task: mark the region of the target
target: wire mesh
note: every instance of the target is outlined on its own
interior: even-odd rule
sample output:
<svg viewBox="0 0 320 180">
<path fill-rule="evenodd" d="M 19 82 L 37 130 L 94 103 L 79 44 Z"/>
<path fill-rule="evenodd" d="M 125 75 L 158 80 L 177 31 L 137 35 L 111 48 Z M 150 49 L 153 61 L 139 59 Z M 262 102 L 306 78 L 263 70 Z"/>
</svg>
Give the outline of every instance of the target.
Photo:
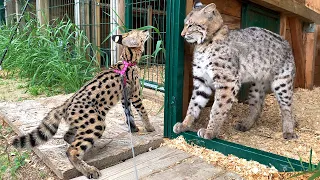
<svg viewBox="0 0 320 180">
<path fill-rule="evenodd" d="M 144 26 L 153 26 L 159 29 L 160 34 L 156 33 L 155 31 L 151 31 L 152 38 L 146 43 L 145 54 L 152 54 L 156 48 L 157 41 L 160 40 L 165 41 L 166 27 L 166 0 L 126 0 L 126 11 L 128 19 L 126 19 L 126 24 L 130 26 L 129 28 L 135 29 Z M 152 85 L 163 86 L 164 82 L 165 70 L 165 57 L 163 53 L 160 53 L 158 57 L 154 58 L 150 58 L 143 62 L 139 63 L 141 71 L 140 76 L 143 77 L 146 82 Z"/>
<path fill-rule="evenodd" d="M 99 59 L 101 67 L 102 66 L 108 67 L 110 64 L 111 55 L 111 51 L 115 51 L 117 50 L 110 47 L 110 39 L 105 40 L 110 32 L 110 0 L 56 0 L 54 1 L 50 1 L 49 8 L 50 12 L 49 16 L 51 20 L 59 18 L 60 19 L 69 19 L 80 27 L 86 34 L 90 42 L 94 45 L 100 48 Z"/>
</svg>

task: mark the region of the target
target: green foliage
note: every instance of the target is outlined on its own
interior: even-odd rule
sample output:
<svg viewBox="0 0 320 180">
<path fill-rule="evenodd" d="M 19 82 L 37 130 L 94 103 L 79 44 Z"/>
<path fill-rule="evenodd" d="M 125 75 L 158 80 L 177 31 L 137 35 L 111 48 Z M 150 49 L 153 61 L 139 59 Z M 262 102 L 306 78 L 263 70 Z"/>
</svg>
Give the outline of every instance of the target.
<svg viewBox="0 0 320 180">
<path fill-rule="evenodd" d="M 12 179 L 17 179 L 16 174 L 18 169 L 25 165 L 29 156 L 30 152 L 25 151 L 21 153 L 17 150 L 13 150 L 9 151 L 8 148 L 8 143 L 7 136 L 12 132 L 12 128 L 6 127 L 8 128 L 4 128 L 1 124 L 0 127 L 0 138 L 1 142 L 4 142 L 5 146 L 1 145 L 0 148 L 0 179 L 3 179 L 6 173 L 8 177 L 8 173 Z"/>
<path fill-rule="evenodd" d="M 302 175 L 309 174 L 310 174 L 310 178 L 309 176 L 308 180 L 313 180 L 320 177 L 320 162 L 316 165 L 312 164 L 312 148 L 310 151 L 308 167 L 307 169 L 303 168 L 303 171 L 295 175 L 290 177 L 291 178 L 297 177 Z M 290 161 L 288 160 L 289 163 L 292 169 L 295 171 L 295 170 L 292 165 Z M 302 160 L 300 156 L 300 162 L 302 167 L 304 167 L 302 163 Z"/>
<path fill-rule="evenodd" d="M 27 79 L 30 93 L 34 95 L 38 95 L 44 93 L 48 95 L 59 93 L 69 93 L 77 91 L 84 83 L 92 78 L 98 70 L 98 67 L 94 56 L 87 58 L 89 53 L 87 52 L 96 52 L 96 48 L 91 45 L 84 33 L 74 24 L 69 20 L 65 22 L 64 20 L 57 20 L 51 23 L 53 25 L 44 25 L 40 28 L 37 20 L 31 18 L 27 20 L 26 24 L 15 37 L 9 47 L 9 51 L 3 64 L 3 68 L 11 73 L 19 76 L 20 78 Z M 0 26 L 0 49 L 5 49 L 9 41 L 9 37 L 8 34 L 12 33 L 12 27 L 4 26 Z"/>
</svg>

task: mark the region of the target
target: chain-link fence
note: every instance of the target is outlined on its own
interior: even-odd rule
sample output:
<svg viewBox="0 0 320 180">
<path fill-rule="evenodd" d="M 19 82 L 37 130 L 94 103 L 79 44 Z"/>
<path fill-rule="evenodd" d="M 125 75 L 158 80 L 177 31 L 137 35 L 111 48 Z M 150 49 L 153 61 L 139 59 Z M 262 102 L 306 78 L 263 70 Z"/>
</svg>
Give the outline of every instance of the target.
<svg viewBox="0 0 320 180">
<path fill-rule="evenodd" d="M 100 65 L 107 67 L 111 64 L 115 63 L 119 56 L 118 47 L 113 43 L 109 37 L 110 33 L 118 33 L 114 30 L 119 27 L 119 23 L 125 20 L 125 25 L 130 29 L 135 29 L 144 26 L 153 26 L 160 30 L 160 35 L 153 30 L 150 30 L 152 37 L 146 44 L 145 54 L 151 55 L 155 50 L 157 45 L 157 41 L 161 40 L 165 41 L 166 19 L 166 0 L 125 0 L 125 3 L 117 0 L 31 0 L 27 11 L 35 17 L 32 18 L 38 18 L 40 25 L 47 23 L 53 26 L 60 21 L 69 21 L 77 25 L 85 34 L 91 44 L 100 50 L 96 52 L 88 52 L 90 55 L 94 54 Z M 141 71 L 140 75 L 148 87 L 155 88 L 163 87 L 164 82 L 165 62 L 165 54 L 160 52 L 156 58 L 150 58 L 144 61 L 139 64 Z M 11 24 L 16 22 L 26 1 L 27 0 L 5 0 L 4 4 L 6 24 Z M 0 9 L 1 7 L 1 0 L 0 1 Z M 0 17 L 1 19 L 1 10 Z"/>
</svg>

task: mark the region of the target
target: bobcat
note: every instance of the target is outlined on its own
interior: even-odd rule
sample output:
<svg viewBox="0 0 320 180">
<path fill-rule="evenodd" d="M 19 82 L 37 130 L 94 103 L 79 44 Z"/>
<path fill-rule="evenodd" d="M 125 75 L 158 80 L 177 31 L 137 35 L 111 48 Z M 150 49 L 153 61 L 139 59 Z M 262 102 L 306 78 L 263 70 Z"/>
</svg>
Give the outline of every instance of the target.
<svg viewBox="0 0 320 180">
<path fill-rule="evenodd" d="M 211 94 L 215 91 L 215 100 L 211 110 L 209 123 L 206 129 L 202 128 L 198 131 L 198 136 L 207 139 L 211 139 L 217 136 L 226 117 L 236 99 L 241 83 L 252 82 L 249 92 L 248 100 L 250 107 L 250 114 L 235 126 L 237 130 L 246 131 L 250 129 L 259 117 L 262 110 L 266 91 L 270 88 L 275 94 L 281 110 L 283 125 L 283 138 L 288 139 L 298 138 L 294 131 L 295 123 L 292 113 L 292 106 L 293 86 L 295 74 L 295 65 L 291 47 L 288 42 L 278 35 L 265 29 L 254 27 L 238 30 L 228 30 L 227 26 L 223 24 L 223 19 L 213 3 L 205 6 L 200 2 L 196 2 L 192 11 L 185 17 L 185 25 L 181 35 L 188 43 L 195 44 L 193 67 L 193 78 L 194 88 L 185 119 L 182 123 L 174 124 L 173 132 L 178 133 L 190 130 L 191 125 L 198 117 L 201 110 L 207 103 Z"/>
<path fill-rule="evenodd" d="M 121 95 L 124 88 L 121 82 L 122 80 L 118 71 L 123 70 L 127 63 L 136 63 L 141 57 L 144 50 L 144 45 L 149 36 L 149 31 L 134 30 L 122 35 L 116 35 L 112 37 L 114 41 L 124 46 L 120 59 L 124 62 L 119 62 L 107 70 L 100 73 L 85 85 L 62 105 L 51 110 L 37 128 L 26 135 L 15 138 L 12 143 L 16 148 L 34 147 L 49 140 L 57 131 L 60 122 L 63 117 L 70 126 L 69 129 L 64 136 L 64 140 L 70 144 L 70 146 L 67 151 L 67 156 L 76 169 L 89 178 L 97 178 L 101 175 L 98 169 L 89 165 L 81 159 L 84 155 L 102 135 L 105 129 L 105 118 L 106 114 L 119 100 L 121 96 L 124 109 L 124 99 Z M 129 65 L 126 70 L 124 76 L 129 94 L 129 101 L 136 109 L 141 117 L 147 131 L 151 132 L 155 130 L 149 121 L 147 113 L 142 103 L 139 92 L 140 88 L 138 73 L 138 67 Z M 125 111 L 130 120 L 130 125 L 131 131 L 139 131 L 133 120 L 130 106 Z"/>
</svg>

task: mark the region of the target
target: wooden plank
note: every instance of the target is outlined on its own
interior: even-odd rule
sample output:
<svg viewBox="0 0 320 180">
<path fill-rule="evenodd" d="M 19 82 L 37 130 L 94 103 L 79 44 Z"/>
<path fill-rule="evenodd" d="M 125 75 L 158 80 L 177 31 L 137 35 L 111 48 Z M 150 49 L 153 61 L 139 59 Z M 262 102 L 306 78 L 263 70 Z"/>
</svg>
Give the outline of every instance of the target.
<svg viewBox="0 0 320 180">
<path fill-rule="evenodd" d="M 36 0 L 36 7 L 37 15 L 40 25 L 40 26 L 47 23 L 49 20 L 49 0 Z"/>
<path fill-rule="evenodd" d="M 280 19 L 280 35 L 284 37 L 284 38 L 286 37 L 287 29 L 287 16 L 283 14 L 281 14 Z"/>
<path fill-rule="evenodd" d="M 222 17 L 225 25 L 228 25 L 229 29 L 240 29 L 241 22 L 241 18 L 236 17 L 224 14 L 221 14 Z"/>
<path fill-rule="evenodd" d="M 138 172 L 139 178 L 140 179 L 148 175 L 154 171 L 157 171 L 166 168 L 192 156 L 189 154 L 180 150 L 175 149 L 164 146 L 146 153 L 136 156 L 135 161 Z M 103 179 L 114 180 L 112 179 L 122 180 L 135 179 L 134 164 L 133 159 L 129 159 L 123 163 L 121 163 L 103 170 L 101 171 L 102 175 L 99 179 Z M 79 177 L 72 180 L 86 180 L 87 178 L 83 176 Z"/>
<path fill-rule="evenodd" d="M 305 4 L 295 0 L 249 0 L 257 4 L 261 5 L 270 9 L 292 15 L 295 15 L 305 21 L 310 22 L 320 23 L 320 14 L 312 10 L 305 6 Z"/>
<path fill-rule="evenodd" d="M 175 180 L 181 179 L 188 180 L 206 180 L 210 179 L 219 180 L 243 180 L 243 178 L 238 175 L 234 173 L 228 172 L 224 170 L 221 168 L 215 167 L 212 165 L 198 158 L 194 157 L 185 160 L 181 163 L 177 164 L 174 166 L 164 170 L 151 174 L 145 178 L 142 179 L 145 180 Z"/>
<path fill-rule="evenodd" d="M 101 41 L 101 37 L 100 20 L 101 16 L 100 15 L 100 4 L 99 6 L 100 0 L 96 0 L 95 7 L 95 36 L 96 46 L 99 50 L 100 49 Z M 96 51 L 96 59 L 99 66 L 101 65 L 101 56 L 99 51 Z"/>
<path fill-rule="evenodd" d="M 320 1 L 318 0 L 305 0 L 305 3 L 307 7 L 313 10 L 318 13 L 320 13 Z"/>
<path fill-rule="evenodd" d="M 306 39 L 305 47 L 306 57 L 306 68 L 305 72 L 306 84 L 306 88 L 311 89 L 313 89 L 314 81 L 314 73 L 316 56 L 317 50 L 316 48 L 317 38 L 316 39 L 317 32 L 312 32 L 314 33 L 306 33 L 305 37 Z"/>
<path fill-rule="evenodd" d="M 291 31 L 291 35 L 293 51 L 295 61 L 296 69 L 296 73 L 295 86 L 298 87 L 304 88 L 305 86 L 305 55 L 303 47 L 303 43 L 302 36 L 303 36 L 302 31 L 302 24 L 300 20 L 294 17 L 290 17 L 289 19 L 289 23 Z"/>
<path fill-rule="evenodd" d="M 240 18 L 241 16 L 241 11 L 242 3 L 240 1 L 236 0 L 202 0 L 201 2 L 205 4 L 214 3 L 216 4 L 217 8 L 218 9 L 220 13 L 236 17 Z"/>
</svg>

